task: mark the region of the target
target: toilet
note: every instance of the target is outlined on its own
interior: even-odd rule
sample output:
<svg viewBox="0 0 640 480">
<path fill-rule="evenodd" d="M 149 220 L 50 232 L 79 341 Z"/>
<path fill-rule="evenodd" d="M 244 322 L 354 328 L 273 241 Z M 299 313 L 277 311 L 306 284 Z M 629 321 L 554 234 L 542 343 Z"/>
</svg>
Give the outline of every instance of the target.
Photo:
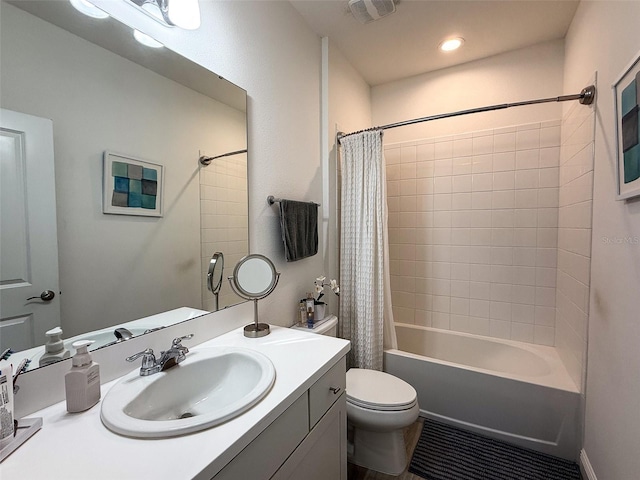
<svg viewBox="0 0 640 480">
<path fill-rule="evenodd" d="M 348 462 L 379 472 L 391 475 L 400 475 L 405 469 L 408 461 L 404 439 L 403 429 L 417 420 L 419 413 L 416 390 L 404 381 L 387 373 L 368 369 L 352 368 L 346 372 L 346 396 L 349 433 Z M 297 325 L 292 328 L 330 336 L 336 336 L 338 318 L 332 315 L 315 324 L 313 328 Z"/>
</svg>

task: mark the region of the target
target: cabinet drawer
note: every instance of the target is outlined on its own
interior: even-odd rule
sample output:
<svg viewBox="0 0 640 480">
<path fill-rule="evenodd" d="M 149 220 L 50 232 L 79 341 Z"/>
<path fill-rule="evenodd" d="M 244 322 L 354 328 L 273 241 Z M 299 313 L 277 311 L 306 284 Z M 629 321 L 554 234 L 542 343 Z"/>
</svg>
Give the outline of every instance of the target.
<svg viewBox="0 0 640 480">
<path fill-rule="evenodd" d="M 309 389 L 309 425 L 312 429 L 315 425 L 325 413 L 329 409 L 345 390 L 346 386 L 346 357 L 343 357 Z"/>
</svg>

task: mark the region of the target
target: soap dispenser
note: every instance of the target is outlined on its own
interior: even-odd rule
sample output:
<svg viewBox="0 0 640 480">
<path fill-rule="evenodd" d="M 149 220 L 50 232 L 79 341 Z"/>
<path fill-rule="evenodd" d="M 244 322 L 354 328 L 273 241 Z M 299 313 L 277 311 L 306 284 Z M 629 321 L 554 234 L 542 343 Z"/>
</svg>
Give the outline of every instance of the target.
<svg viewBox="0 0 640 480">
<path fill-rule="evenodd" d="M 61 337 L 63 332 L 60 327 L 56 327 L 44 333 L 46 334 L 47 340 L 45 344 L 45 352 L 39 360 L 39 367 L 45 366 L 63 359 L 70 358 L 70 352 L 65 348 L 64 343 Z"/>
<path fill-rule="evenodd" d="M 77 352 L 72 359 L 72 368 L 65 376 L 65 383 L 67 411 L 71 413 L 80 412 L 88 409 L 97 403 L 100 398 L 100 386 L 99 365 L 93 361 L 91 356 L 88 351 L 88 347 L 95 341 L 89 340 L 80 340 L 73 343 L 72 346 Z"/>
</svg>

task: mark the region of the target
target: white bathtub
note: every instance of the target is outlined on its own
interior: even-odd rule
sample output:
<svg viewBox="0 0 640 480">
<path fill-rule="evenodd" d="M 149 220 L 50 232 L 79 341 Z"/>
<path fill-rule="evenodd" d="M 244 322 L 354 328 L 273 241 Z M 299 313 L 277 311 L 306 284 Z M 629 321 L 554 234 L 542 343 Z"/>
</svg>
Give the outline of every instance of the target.
<svg viewBox="0 0 640 480">
<path fill-rule="evenodd" d="M 384 352 L 385 371 L 405 380 L 417 390 L 421 415 L 538 451 L 573 460 L 577 457 L 579 393 L 554 348 L 411 325 L 397 323 L 398 350 L 388 350 Z"/>
</svg>

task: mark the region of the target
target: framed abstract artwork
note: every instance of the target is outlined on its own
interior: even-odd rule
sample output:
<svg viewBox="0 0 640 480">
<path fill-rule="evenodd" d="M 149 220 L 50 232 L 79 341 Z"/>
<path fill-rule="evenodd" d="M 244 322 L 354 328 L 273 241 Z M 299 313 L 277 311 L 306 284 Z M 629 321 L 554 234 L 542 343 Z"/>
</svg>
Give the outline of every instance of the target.
<svg viewBox="0 0 640 480">
<path fill-rule="evenodd" d="M 614 93 L 616 130 L 617 160 L 617 180 L 618 186 L 617 199 L 622 200 L 640 195 L 640 128 L 639 124 L 640 96 L 640 51 L 631 63 L 625 69 L 614 83 L 612 88 Z"/>
<path fill-rule="evenodd" d="M 163 193 L 163 166 L 126 155 L 105 151 L 104 155 L 103 188 L 103 213 L 140 216 L 149 216 L 162 217 Z"/>
</svg>

